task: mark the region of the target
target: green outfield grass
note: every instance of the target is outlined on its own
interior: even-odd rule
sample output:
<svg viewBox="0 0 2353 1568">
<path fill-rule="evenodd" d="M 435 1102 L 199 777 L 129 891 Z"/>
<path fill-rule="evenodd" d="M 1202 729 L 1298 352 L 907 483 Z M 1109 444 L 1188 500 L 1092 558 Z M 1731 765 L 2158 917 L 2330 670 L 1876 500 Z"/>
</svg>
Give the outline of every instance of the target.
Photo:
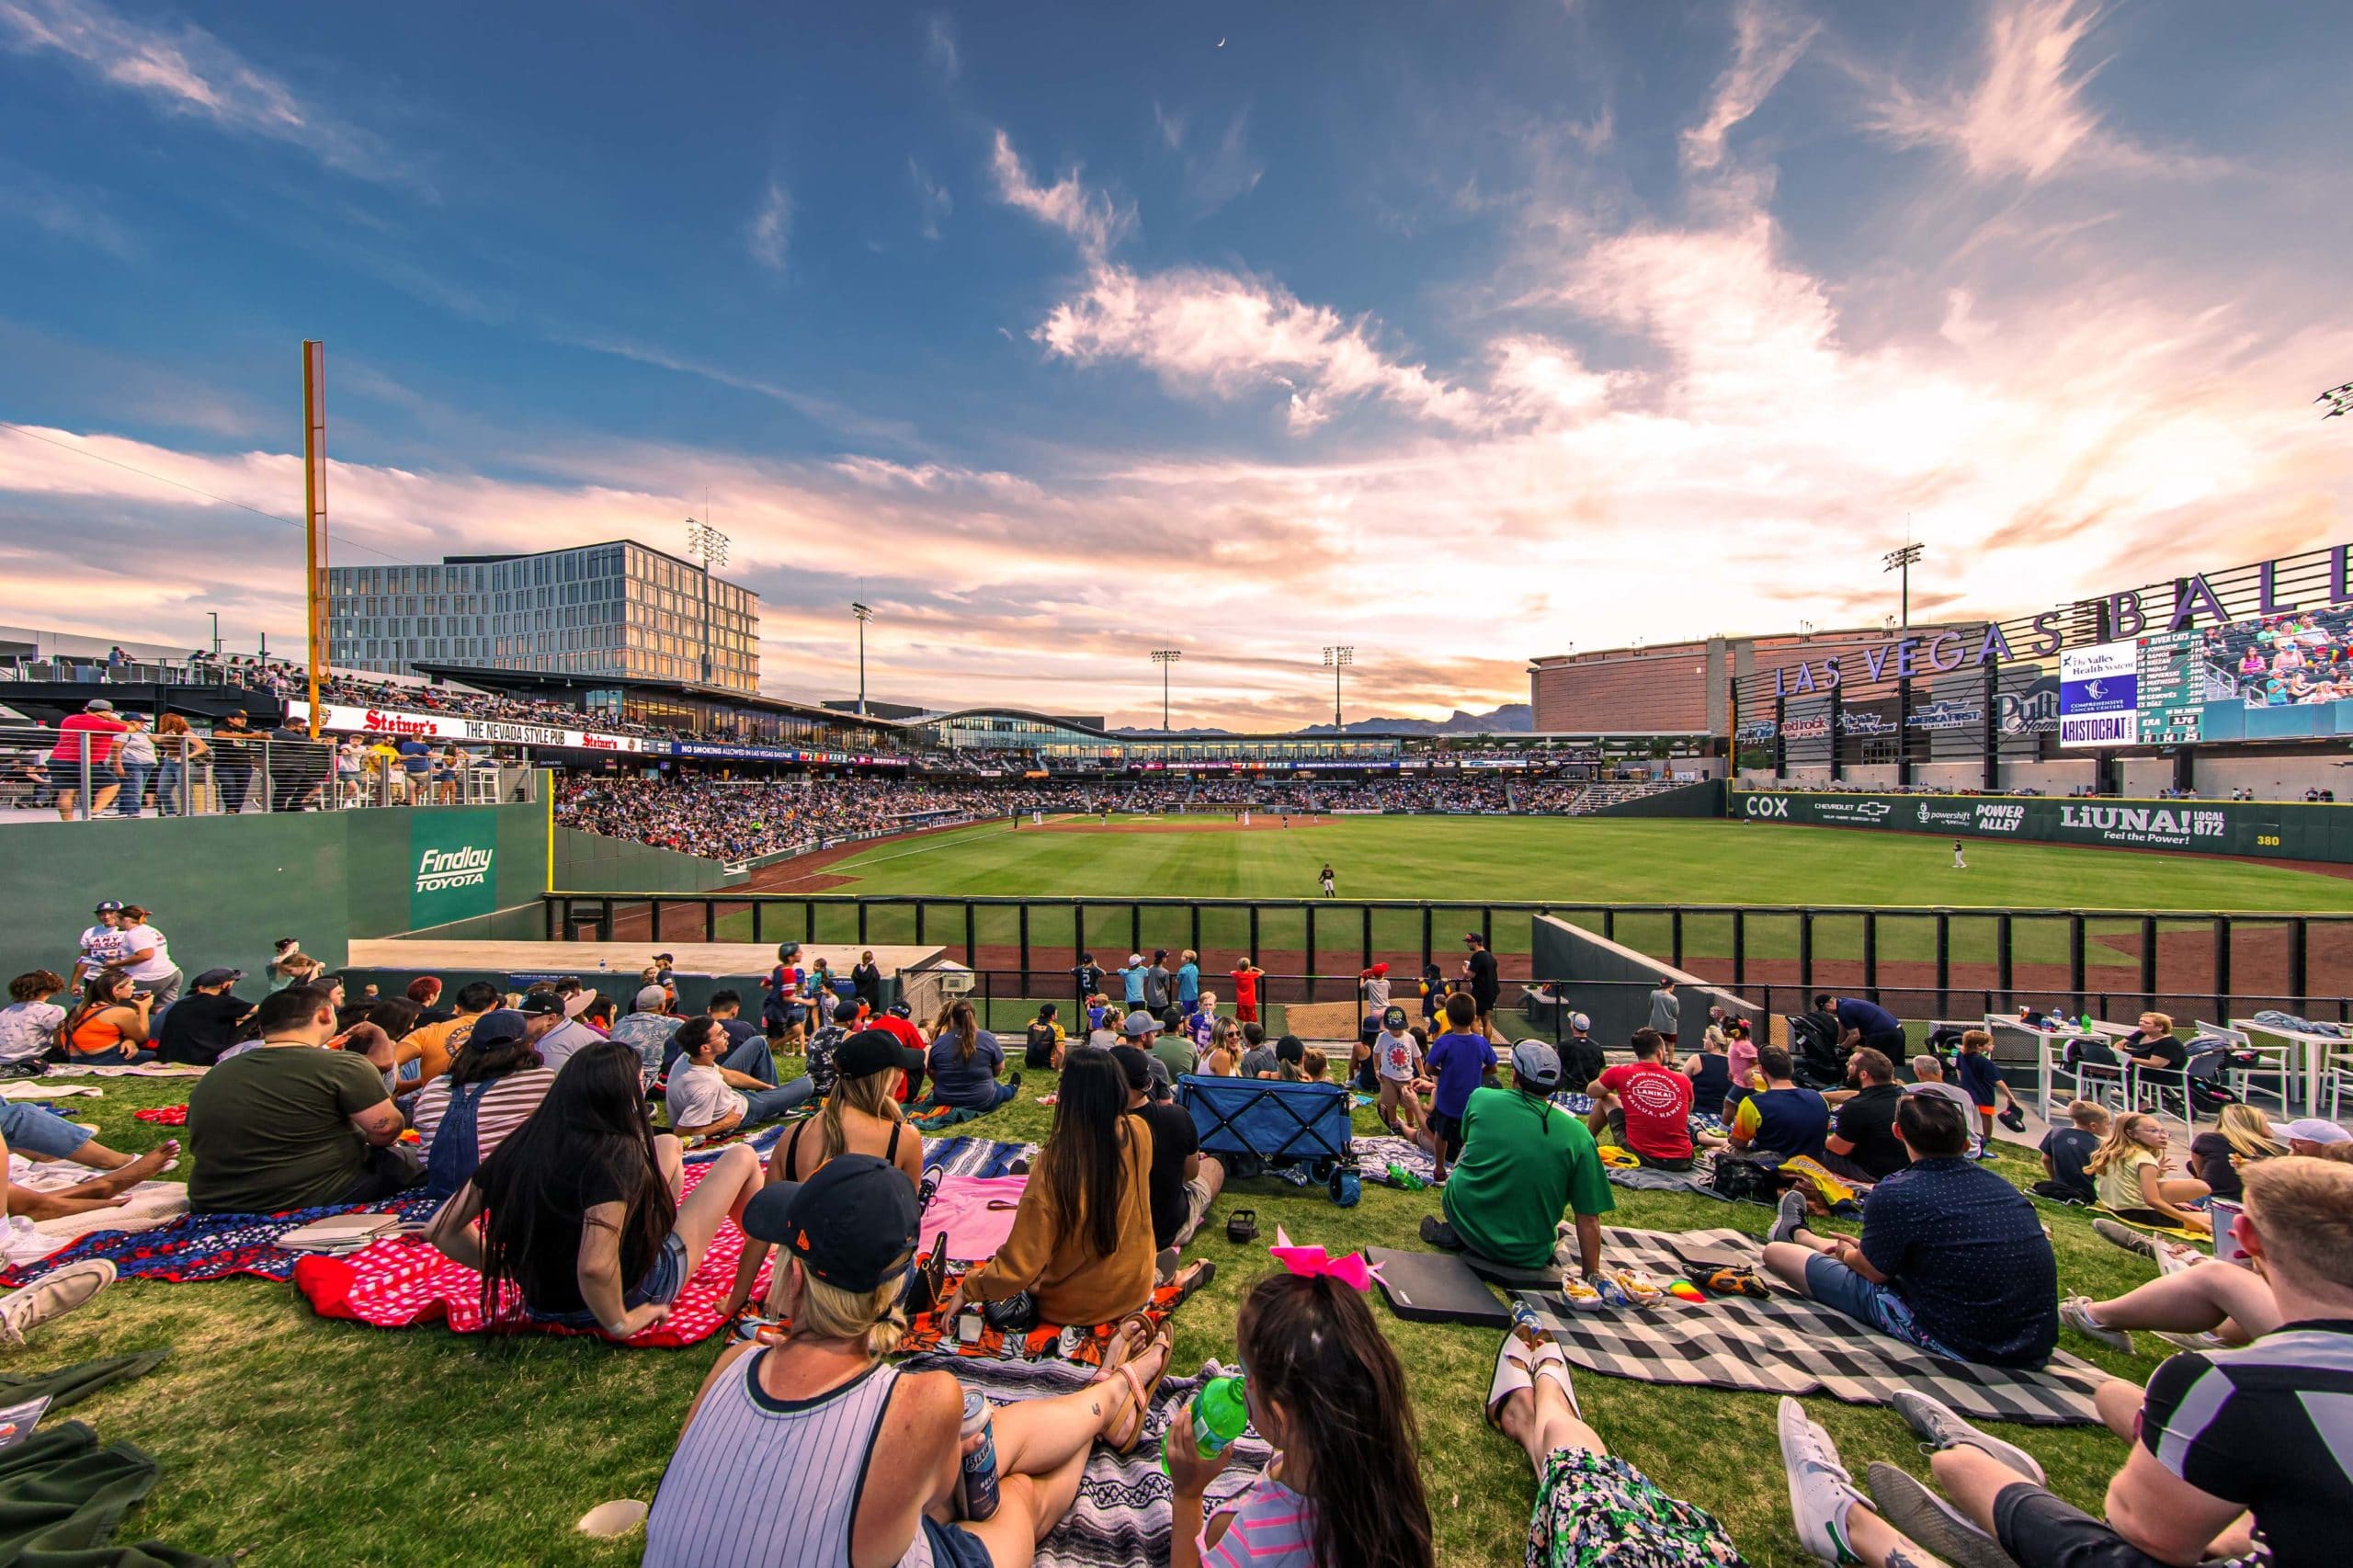
<svg viewBox="0 0 2353 1568">
<path fill-rule="evenodd" d="M 1482 901 L 1564 901 L 1758 905 L 1842 904 L 1900 908 L 2305 912 L 2353 911 L 2353 880 L 2276 866 L 2208 858 L 1971 840 L 1968 870 L 1953 869 L 1949 842 L 1939 837 L 1704 820 L 1379 817 L 1337 819 L 1320 825 L 1244 832 L 1187 817 L 1193 832 L 1041 830 L 995 824 L 877 846 L 824 869 L 849 880 L 832 893 L 949 899 L 976 895 L 1082 900 L 1086 944 L 1103 953 L 1131 944 L 1233 952 L 1248 943 L 1247 919 L 1241 912 L 1206 911 L 1198 942 L 1187 912 L 1145 910 L 1135 932 L 1125 902 L 1131 898 L 1314 899 L 1320 867 L 1332 864 L 1339 898 L 1459 901 L 1472 925 Z M 1889 961 L 1933 959 L 1933 919 L 1883 918 L 1878 950 Z M 2020 962 L 2065 962 L 2065 921 L 2020 921 L 2013 936 Z M 1795 921 L 1762 915 L 1747 921 L 1746 949 L 1753 959 L 1795 958 L 1799 944 Z M 1422 927 L 1417 911 L 1373 911 L 1371 945 L 1378 953 L 1419 951 Z M 1992 916 L 1962 914 L 1950 926 L 1955 962 L 1993 962 L 1995 936 Z M 1259 950 L 1304 950 L 1307 915 L 1270 908 L 1259 916 Z M 1730 916 L 1688 916 L 1684 949 L 1693 959 L 1730 955 Z M 1362 915 L 1327 910 L 1318 923 L 1318 953 L 1344 956 L 1363 945 Z M 1816 924 L 1815 956 L 1830 961 L 1860 954 L 1860 919 L 1832 917 Z M 2093 919 L 2091 963 L 2130 968 L 2138 958 L 2101 937 L 2138 939 L 2137 922 Z M 1067 906 L 1032 909 L 1028 937 L 1034 947 L 1070 947 L 1074 925 Z M 1620 916 L 1617 939 L 1654 954 L 1667 950 L 1667 916 Z M 1020 936 L 1015 911 L 980 911 L 974 931 L 982 945 L 1012 947 Z M 913 941 L 912 910 L 870 910 L 867 940 Z M 856 912 L 819 907 L 818 937 L 855 940 Z M 961 944 L 961 914 L 943 906 L 931 912 L 926 939 Z M 1525 921 L 1498 921 L 1498 950 L 1526 951 Z M 1452 954 L 1461 926 L 1449 919 L 1434 926 L 1438 948 Z M 749 916 L 737 913 L 722 925 L 722 938 L 748 938 Z"/>
<path fill-rule="evenodd" d="M 205 1284 L 121 1283 L 0 1358 L 8 1372 L 40 1371 L 153 1346 L 173 1350 L 155 1373 L 107 1390 L 70 1411 L 108 1441 L 131 1441 L 161 1460 L 165 1474 L 151 1500 L 129 1514 L 120 1536 L 268 1564 L 630 1563 L 642 1539 L 599 1545 L 572 1530 L 578 1515 L 608 1497 L 652 1497 L 694 1391 L 720 1349 L 716 1341 L 683 1351 L 624 1351 L 580 1339 L 459 1337 L 436 1327 L 391 1332 L 315 1318 L 292 1286 L 247 1278 Z M 1805 1568 L 1790 1531 L 1769 1397 L 1654 1385 L 1578 1373 L 1584 1411 L 1610 1445 L 1672 1491 L 1716 1513 L 1757 1568 Z M 1520 1562 L 1534 1483 L 1520 1450 L 1482 1425 L 1480 1412 L 1497 1335 L 1458 1325 L 1403 1324 L 1376 1302 L 1374 1315 L 1406 1365 L 1442 1564 L 1498 1568 Z M 1232 1356 L 1239 1300 L 1267 1267 L 1263 1246 L 1279 1222 L 1302 1243 L 1418 1248 L 1415 1228 L 1438 1198 L 1369 1187 L 1359 1208 L 1342 1211 L 1321 1194 L 1261 1178 L 1219 1199 L 1195 1252 L 1220 1264 L 1219 1278 L 1176 1317 L 1178 1369 Z M 2126 1448 L 2102 1429 L 2001 1428 L 2036 1456 L 2063 1496 L 2094 1511 Z M 2037 1204 L 2054 1233 L 2062 1291 L 2112 1296 L 2147 1278 L 2148 1265 L 2096 1239 L 2084 1211 Z M 185 1083 L 117 1080 L 67 1108 L 117 1148 L 143 1152 L 165 1134 L 131 1112 L 185 1099 Z M 1762 1207 L 1620 1189 L 1613 1222 L 1666 1230 L 1729 1226 L 1761 1234 L 1772 1216 Z M 1893 1411 L 1808 1400 L 1856 1467 L 1877 1457 L 1925 1476 L 1926 1461 Z M 1054 1087 L 1052 1074 L 1030 1074 L 1014 1103 L 960 1131 L 1014 1141 L 1044 1137 L 1051 1113 L 1030 1097 Z M 2065 1331 L 2062 1346 L 2138 1383 L 2168 1348 L 2143 1335 L 2141 1356 L 2120 1356 Z M 1225 1213 L 1244 1205 L 1257 1210 L 1262 1243 L 1240 1248 L 1223 1241 Z M 2025 1150 L 2006 1148 L 1993 1168 L 2021 1185 L 2039 1174 Z M 1358 1133 L 1379 1131 L 1370 1111 L 1358 1112 Z"/>
</svg>

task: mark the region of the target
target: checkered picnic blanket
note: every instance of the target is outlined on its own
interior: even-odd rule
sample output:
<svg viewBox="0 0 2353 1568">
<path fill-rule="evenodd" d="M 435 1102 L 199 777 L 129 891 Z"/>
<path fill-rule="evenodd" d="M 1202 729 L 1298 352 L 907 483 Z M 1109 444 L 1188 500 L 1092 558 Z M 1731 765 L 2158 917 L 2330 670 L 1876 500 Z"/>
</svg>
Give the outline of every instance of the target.
<svg viewBox="0 0 2353 1568">
<path fill-rule="evenodd" d="M 1650 1309 L 1574 1312 L 1545 1277 L 1469 1259 L 1473 1268 L 1534 1311 L 1574 1365 L 1594 1371 L 1642 1381 L 1794 1395 L 1825 1392 L 1847 1403 L 1886 1404 L 1903 1389 L 1931 1394 L 1970 1420 L 2084 1426 L 2099 1421 L 2091 1394 L 2105 1375 L 2063 1351 L 2040 1371 L 1948 1360 L 1887 1336 L 1827 1306 L 1777 1290 L 1770 1300 L 1713 1296 L 1702 1306 L 1666 1301 Z M 1663 1233 L 1609 1227 L 1603 1232 L 1608 1259 L 1641 1267 L 1661 1281 L 1681 1276 L 1684 1267 L 1670 1241 L 1756 1260 L 1761 1250 L 1756 1239 L 1733 1230 Z"/>
<path fill-rule="evenodd" d="M 993 1177 L 1008 1175 L 1015 1161 L 1034 1161 L 1038 1151 L 1036 1144 L 994 1141 L 968 1135 L 925 1141 L 923 1161 L 926 1170 L 946 1176 Z"/>
</svg>

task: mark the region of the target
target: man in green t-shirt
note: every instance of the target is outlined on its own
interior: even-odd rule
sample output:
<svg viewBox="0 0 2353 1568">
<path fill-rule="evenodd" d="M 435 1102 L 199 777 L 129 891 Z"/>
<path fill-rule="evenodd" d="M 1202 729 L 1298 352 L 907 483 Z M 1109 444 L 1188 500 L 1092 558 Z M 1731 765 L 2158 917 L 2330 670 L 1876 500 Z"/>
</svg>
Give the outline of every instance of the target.
<svg viewBox="0 0 2353 1568">
<path fill-rule="evenodd" d="M 297 1209 L 379 1200 L 418 1184 L 424 1175 L 415 1157 L 396 1145 L 404 1122 L 389 1097 L 382 1072 L 368 1056 L 331 1046 L 336 1038 L 333 995 L 325 989 L 297 985 L 267 996 L 256 1012 L 262 1041 L 210 1068 L 190 1093 L 187 1124 L 193 1167 L 188 1186 L 192 1211 L 275 1213 Z"/>
<path fill-rule="evenodd" d="M 1552 1046 L 1528 1040 L 1512 1050 L 1513 1088 L 1478 1088 L 1471 1096 L 1461 1120 L 1462 1151 L 1442 1192 L 1443 1221 L 1429 1216 L 1422 1223 L 1423 1239 L 1436 1245 L 1465 1247 L 1498 1263 L 1532 1269 L 1551 1267 L 1558 1224 L 1564 1209 L 1574 1210 L 1583 1272 L 1589 1278 L 1600 1270 L 1602 1244 L 1598 1217 L 1614 1210 L 1614 1199 L 1592 1134 L 1579 1118 L 1549 1102 L 1561 1079 L 1561 1063 Z"/>
</svg>

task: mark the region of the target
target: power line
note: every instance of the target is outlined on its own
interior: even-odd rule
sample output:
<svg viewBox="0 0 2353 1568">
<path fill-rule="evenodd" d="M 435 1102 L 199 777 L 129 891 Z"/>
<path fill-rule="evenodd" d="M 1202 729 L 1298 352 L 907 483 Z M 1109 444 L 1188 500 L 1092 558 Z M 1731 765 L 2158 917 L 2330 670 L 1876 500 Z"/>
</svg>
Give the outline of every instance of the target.
<svg viewBox="0 0 2353 1568">
<path fill-rule="evenodd" d="M 301 530 L 305 526 L 302 521 L 211 493 L 199 487 L 47 436 L 14 422 L 0 420 L 0 427 L 63 450 L 183 491 Z M 337 541 L 347 548 L 357 548 L 397 564 L 413 565 L 420 564 L 341 535 Z"/>
</svg>

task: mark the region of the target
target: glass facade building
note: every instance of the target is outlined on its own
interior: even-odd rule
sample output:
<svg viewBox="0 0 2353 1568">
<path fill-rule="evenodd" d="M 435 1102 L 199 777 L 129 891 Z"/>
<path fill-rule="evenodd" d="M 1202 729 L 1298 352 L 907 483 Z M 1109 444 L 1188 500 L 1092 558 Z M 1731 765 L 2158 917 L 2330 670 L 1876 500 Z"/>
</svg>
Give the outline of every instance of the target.
<svg viewBox="0 0 2353 1568">
<path fill-rule="evenodd" d="M 750 695 L 758 687 L 758 599 L 750 590 L 707 574 L 699 565 L 634 542 L 619 541 L 532 554 L 446 557 L 439 565 L 333 567 L 328 573 L 330 662 L 339 668 L 406 675 L 421 665 L 699 685 Z"/>
<path fill-rule="evenodd" d="M 1242 735 L 1119 735 L 1053 716 L 1011 710 L 971 710 L 909 720 L 909 729 L 941 750 L 1031 759 L 1050 769 L 1221 764 L 1279 768 L 1311 764 L 1393 764 L 1403 752 L 1403 736 L 1388 733 Z"/>
</svg>

